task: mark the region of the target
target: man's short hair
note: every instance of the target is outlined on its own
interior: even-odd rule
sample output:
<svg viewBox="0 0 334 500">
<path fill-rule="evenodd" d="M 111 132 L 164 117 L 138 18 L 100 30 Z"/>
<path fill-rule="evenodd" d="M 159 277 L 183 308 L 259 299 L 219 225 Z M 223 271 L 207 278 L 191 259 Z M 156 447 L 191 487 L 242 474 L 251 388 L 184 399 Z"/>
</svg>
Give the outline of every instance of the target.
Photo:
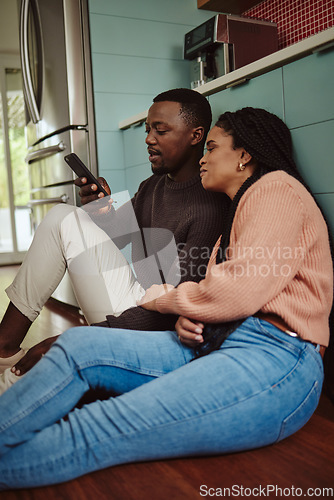
<svg viewBox="0 0 334 500">
<path fill-rule="evenodd" d="M 168 101 L 180 103 L 181 107 L 180 113 L 187 124 L 195 127 L 204 126 L 205 138 L 210 128 L 212 119 L 211 106 L 205 97 L 197 91 L 184 88 L 178 88 L 163 92 L 156 96 L 153 100 L 154 103 Z"/>
</svg>

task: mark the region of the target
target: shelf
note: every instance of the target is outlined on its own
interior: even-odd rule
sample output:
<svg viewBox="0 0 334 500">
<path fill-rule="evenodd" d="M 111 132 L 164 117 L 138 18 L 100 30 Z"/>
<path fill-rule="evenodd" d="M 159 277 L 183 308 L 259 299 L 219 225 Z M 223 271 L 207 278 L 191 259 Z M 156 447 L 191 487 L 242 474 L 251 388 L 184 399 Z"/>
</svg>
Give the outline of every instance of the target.
<svg viewBox="0 0 334 500">
<path fill-rule="evenodd" d="M 199 9 L 208 10 L 230 14 L 237 14 L 239 15 L 258 4 L 262 2 L 258 0 L 197 0 L 197 6 Z"/>
</svg>

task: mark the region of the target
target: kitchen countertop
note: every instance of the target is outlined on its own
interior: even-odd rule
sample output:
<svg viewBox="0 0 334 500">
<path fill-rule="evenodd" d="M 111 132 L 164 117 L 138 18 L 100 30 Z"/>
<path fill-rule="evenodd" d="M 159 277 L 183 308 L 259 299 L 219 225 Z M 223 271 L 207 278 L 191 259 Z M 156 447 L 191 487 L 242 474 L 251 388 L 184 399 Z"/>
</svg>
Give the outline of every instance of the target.
<svg viewBox="0 0 334 500">
<path fill-rule="evenodd" d="M 334 45 L 334 28 L 328 29 L 260 59 L 194 89 L 207 97 L 226 88 L 232 87 L 242 83 L 253 77 L 263 74 L 288 63 L 306 56 L 312 53 L 324 50 Z M 119 122 L 119 129 L 124 130 L 132 126 L 138 125 L 146 120 L 148 109 L 142 112 Z"/>
</svg>

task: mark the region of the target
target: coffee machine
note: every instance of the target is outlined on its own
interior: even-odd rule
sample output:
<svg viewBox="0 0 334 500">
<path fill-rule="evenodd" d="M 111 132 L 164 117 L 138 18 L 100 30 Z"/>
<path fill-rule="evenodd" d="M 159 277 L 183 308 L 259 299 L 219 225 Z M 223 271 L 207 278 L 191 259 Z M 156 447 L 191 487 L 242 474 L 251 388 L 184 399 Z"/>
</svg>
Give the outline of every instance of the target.
<svg viewBox="0 0 334 500">
<path fill-rule="evenodd" d="M 184 40 L 184 58 L 191 61 L 190 69 L 191 75 L 191 88 L 195 88 L 232 71 L 270 54 L 278 50 L 278 42 L 277 27 L 275 23 L 226 14 L 218 14 L 187 33 Z"/>
</svg>

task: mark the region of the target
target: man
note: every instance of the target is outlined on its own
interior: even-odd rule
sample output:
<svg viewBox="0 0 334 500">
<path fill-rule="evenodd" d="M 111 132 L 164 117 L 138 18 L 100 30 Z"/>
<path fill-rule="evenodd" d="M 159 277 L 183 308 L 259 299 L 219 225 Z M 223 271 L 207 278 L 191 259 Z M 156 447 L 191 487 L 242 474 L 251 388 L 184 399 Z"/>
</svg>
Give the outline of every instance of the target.
<svg viewBox="0 0 334 500">
<path fill-rule="evenodd" d="M 37 362 L 55 339 L 48 339 L 34 347 L 20 360 L 24 353 L 18 349 L 30 325 L 59 281 L 58 276 L 67 266 L 80 305 L 86 317 L 91 313 L 90 323 L 98 323 L 104 326 L 153 330 L 173 329 L 177 318 L 134 307 L 146 288 L 153 283 L 146 279 L 149 275 L 147 259 L 143 258 L 143 243 L 136 237 L 147 229 L 164 229 L 172 232 L 179 252 L 179 281 L 198 281 L 204 278 L 207 262 L 213 246 L 222 231 L 224 215 L 228 201 L 224 195 L 206 192 L 201 185 L 199 174 L 199 161 L 203 154 L 204 143 L 211 123 L 211 111 L 209 103 L 200 93 L 186 89 L 175 89 L 158 95 L 149 110 L 146 125 L 146 142 L 153 175 L 141 184 L 136 194 L 130 202 L 116 211 L 110 205 L 107 213 L 102 209 L 90 216 L 98 223 L 99 229 L 83 211 L 62 206 L 50 211 L 39 227 L 31 248 L 14 282 L 6 291 L 11 301 L 0 327 L 0 372 L 14 365 L 16 375 L 25 373 Z M 80 235 L 83 231 L 88 239 L 93 232 L 98 234 L 97 241 L 88 245 L 88 251 L 92 250 L 91 261 L 95 264 L 101 253 L 109 259 L 102 273 L 99 262 L 98 280 L 93 287 L 92 282 L 93 271 L 80 264 L 81 255 L 75 246 L 80 236 L 75 237 L 73 233 L 73 217 L 80 218 Z M 124 281 L 124 277 L 115 280 L 114 274 L 109 272 L 111 265 L 110 260 L 121 259 L 118 249 L 132 241 L 132 258 L 136 275 L 134 279 L 127 266 L 117 260 L 116 268 L 125 270 L 127 286 L 126 293 L 119 295 L 117 288 Z M 85 205 L 100 198 L 96 193 L 97 185 L 86 185 L 85 179 L 78 179 L 82 204 Z M 135 213 L 137 228 L 119 232 L 128 217 L 129 208 Z M 97 314 L 95 310 L 106 298 L 106 307 Z M 113 314 L 107 314 L 110 302 L 118 304 L 110 309 Z M 105 277 L 112 274 L 112 282 L 106 284 Z M 109 193 L 110 189 L 105 180 L 99 178 Z M 58 250 L 52 261 L 51 254 L 54 249 Z M 44 260 L 44 272 L 38 273 Z M 30 286 L 36 295 L 30 298 Z M 106 232 L 113 238 L 105 241 Z M 89 305 L 82 306 L 80 299 Z M 46 246 L 49 239 L 53 245 Z M 74 259 L 71 254 L 74 245 Z M 47 236 L 42 235 L 45 229 Z M 86 308 L 90 310 L 86 315 Z"/>
</svg>

